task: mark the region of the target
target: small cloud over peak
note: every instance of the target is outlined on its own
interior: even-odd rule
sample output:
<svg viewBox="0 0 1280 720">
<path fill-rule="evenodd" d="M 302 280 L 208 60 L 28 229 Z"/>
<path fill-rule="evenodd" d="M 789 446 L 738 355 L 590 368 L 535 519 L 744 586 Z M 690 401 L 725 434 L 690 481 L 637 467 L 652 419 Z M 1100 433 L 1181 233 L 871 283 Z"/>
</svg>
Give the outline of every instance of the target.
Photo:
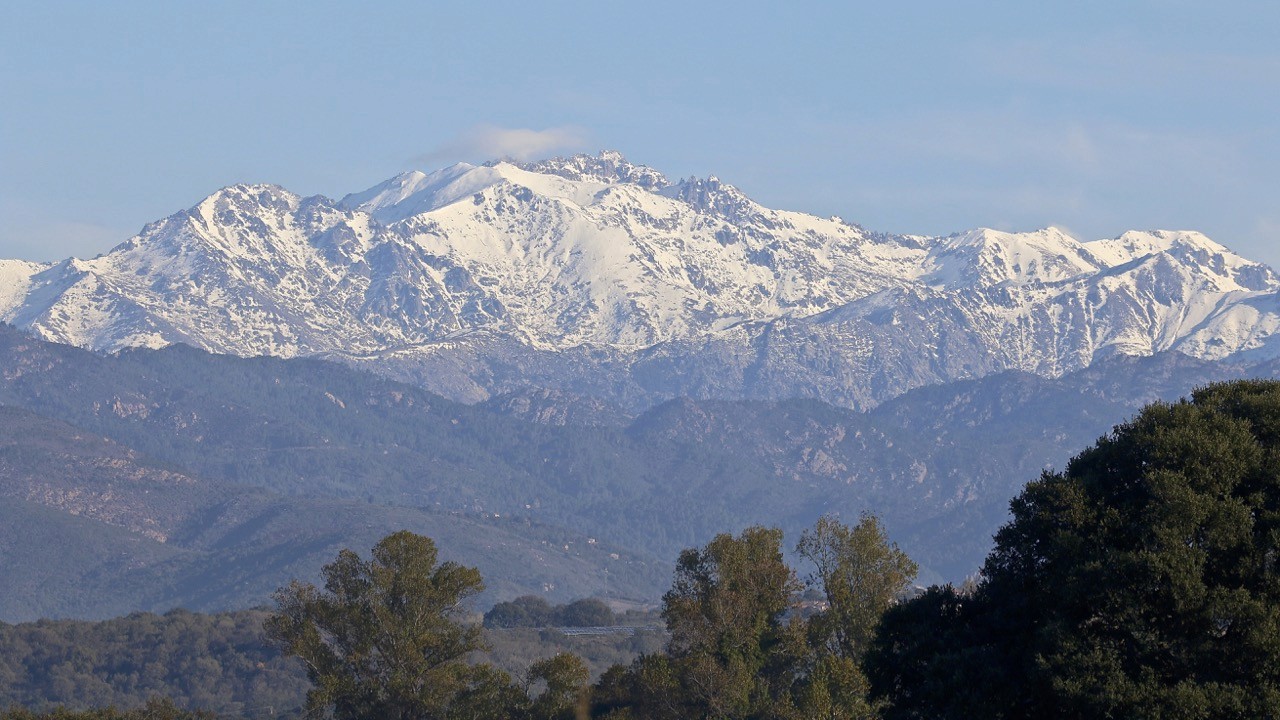
<svg viewBox="0 0 1280 720">
<path fill-rule="evenodd" d="M 581 128 L 570 126 L 555 127 L 539 130 L 524 128 L 505 128 L 492 125 L 479 125 L 430 151 L 413 159 L 415 163 L 435 164 L 463 160 L 479 160 L 510 159 L 524 161 L 539 159 L 560 152 L 581 150 L 587 143 L 587 133 Z"/>
<path fill-rule="evenodd" d="M 1051 232 L 1056 232 L 1078 242 L 1082 241 L 1082 235 L 1061 222 L 1056 222 L 1049 225 L 1044 229 Z"/>
</svg>

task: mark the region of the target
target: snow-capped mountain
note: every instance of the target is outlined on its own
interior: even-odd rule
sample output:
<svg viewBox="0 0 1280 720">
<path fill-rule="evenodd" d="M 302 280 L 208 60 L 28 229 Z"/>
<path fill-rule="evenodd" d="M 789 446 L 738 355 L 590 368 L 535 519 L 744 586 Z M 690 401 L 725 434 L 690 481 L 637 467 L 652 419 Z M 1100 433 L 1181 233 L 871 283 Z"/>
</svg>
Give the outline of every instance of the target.
<svg viewBox="0 0 1280 720">
<path fill-rule="evenodd" d="M 0 260 L 0 318 L 52 340 L 108 351 L 181 342 L 213 351 L 241 355 L 325 355 L 409 378 L 456 397 L 473 400 L 528 384 L 587 392 L 637 405 L 675 394 L 736 397 L 815 396 L 854 407 L 870 405 L 916 386 L 1014 368 L 1052 376 L 1084 367 L 1101 357 L 1175 350 L 1210 360 L 1240 353 L 1280 356 L 1280 276 L 1195 232 L 1128 232 L 1115 239 L 1081 242 L 1055 228 L 1020 234 L 981 229 L 941 238 L 873 233 L 842 220 L 766 208 L 714 177 L 673 182 L 658 172 L 607 153 L 532 163 L 458 164 L 433 173 L 409 172 L 337 201 L 296 195 L 270 184 L 223 188 L 194 207 L 144 227 L 143 232 L 100 257 L 45 265 Z"/>
</svg>

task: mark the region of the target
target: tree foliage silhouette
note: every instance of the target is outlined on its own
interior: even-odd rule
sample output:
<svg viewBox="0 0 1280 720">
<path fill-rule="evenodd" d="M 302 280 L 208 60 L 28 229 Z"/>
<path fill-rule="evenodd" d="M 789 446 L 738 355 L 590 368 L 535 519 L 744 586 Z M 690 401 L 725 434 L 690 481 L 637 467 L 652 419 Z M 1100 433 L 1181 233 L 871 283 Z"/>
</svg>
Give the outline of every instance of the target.
<svg viewBox="0 0 1280 720">
<path fill-rule="evenodd" d="M 478 570 L 449 562 L 437 564 L 437 550 L 431 539 L 404 531 L 387 536 L 374 547 L 370 561 L 347 549 L 323 569 L 324 590 L 296 581 L 276 593 L 277 611 L 266 623 L 267 632 L 287 653 L 301 658 L 315 687 L 308 695 L 308 709 L 343 719 L 368 718 L 409 719 L 501 716 L 501 709 L 519 703 L 509 677 L 488 665 L 468 663 L 466 655 L 483 647 L 480 626 L 458 622 L 463 601 L 484 589 Z"/>
<path fill-rule="evenodd" d="M 961 717 L 1149 717 L 1188 718 L 1267 717 L 1280 702 L 1280 382 L 1244 381 L 1208 386 L 1178 404 L 1156 403 L 1072 460 L 1064 472 L 1044 474 L 1011 503 L 1012 520 L 1000 530 L 973 597 L 939 589 L 887 613 L 868 666 L 875 693 L 891 701 L 888 718 Z"/>
</svg>

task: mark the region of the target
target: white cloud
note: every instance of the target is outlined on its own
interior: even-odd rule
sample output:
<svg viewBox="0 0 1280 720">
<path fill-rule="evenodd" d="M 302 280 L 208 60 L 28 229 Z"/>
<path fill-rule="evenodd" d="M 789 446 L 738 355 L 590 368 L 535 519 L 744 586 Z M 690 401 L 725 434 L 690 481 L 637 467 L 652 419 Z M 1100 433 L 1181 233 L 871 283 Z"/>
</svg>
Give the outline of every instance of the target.
<svg viewBox="0 0 1280 720">
<path fill-rule="evenodd" d="M 464 160 L 487 160 L 507 158 L 518 160 L 528 160 L 542 158 L 558 152 L 580 150 L 587 144 L 587 134 L 583 129 L 572 126 L 562 126 L 538 130 L 523 128 L 506 128 L 490 125 L 482 125 L 473 128 L 459 136 L 416 158 L 415 162 L 434 163 Z"/>
</svg>

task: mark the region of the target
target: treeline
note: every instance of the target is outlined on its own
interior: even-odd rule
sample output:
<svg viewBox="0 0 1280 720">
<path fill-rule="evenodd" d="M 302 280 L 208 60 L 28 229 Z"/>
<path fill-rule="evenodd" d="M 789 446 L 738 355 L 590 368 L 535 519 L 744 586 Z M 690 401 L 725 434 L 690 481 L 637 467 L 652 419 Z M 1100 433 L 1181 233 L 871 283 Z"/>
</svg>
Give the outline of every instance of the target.
<svg viewBox="0 0 1280 720">
<path fill-rule="evenodd" d="M 304 661 L 314 688 L 308 693 L 308 711 L 344 718 L 481 717 L 545 720 L 580 717 L 864 717 L 873 710 L 861 663 L 879 618 L 914 576 L 917 566 L 887 540 L 876 518 L 868 516 L 851 528 L 828 516 L 804 533 L 795 550 L 815 568 L 804 581 L 784 561 L 781 530 L 754 526 L 736 536 L 721 534 L 704 547 L 681 553 L 671 590 L 664 596 L 662 613 L 669 635 L 664 647 L 629 664 L 613 666 L 592 686 L 588 665 L 575 654 L 561 653 L 534 663 L 519 677 L 473 658 L 485 645 L 481 628 L 463 621 L 459 608 L 484 587 L 477 570 L 438 559 L 431 539 L 403 531 L 381 540 L 367 561 L 347 550 L 324 569 L 324 589 L 296 582 L 277 593 L 278 610 L 266 622 L 267 635 Z M 489 615 L 500 618 L 556 618 L 555 608 L 523 598 Z M 806 585 L 823 599 L 807 609 L 801 599 Z"/>
<path fill-rule="evenodd" d="M 219 716 L 260 719 L 300 716 L 310 683 L 301 662 L 287 657 L 265 637 L 262 624 L 269 614 L 265 609 L 201 615 L 180 609 L 163 614 L 139 613 L 104 621 L 44 620 L 13 625 L 0 623 L 0 708 L 23 708 L 27 714 L 63 708 L 65 717 L 125 718 L 154 698 L 163 698 L 181 708 L 199 708 Z M 488 629 L 484 635 L 488 649 L 472 657 L 518 675 L 546 656 L 566 652 L 581 657 L 595 678 L 611 666 L 663 648 L 663 632 L 644 629 L 634 634 L 570 637 L 542 626 Z M 661 618 L 652 613 L 628 612 L 619 619 L 631 625 L 661 625 Z M 544 602 L 532 606 L 563 610 L 569 607 L 609 607 L 594 599 L 553 606 Z M 91 715 L 86 708 L 115 708 L 112 715 Z M 525 597 L 518 604 L 531 604 Z"/>
<path fill-rule="evenodd" d="M 176 610 L 162 615 L 140 613 L 100 622 L 46 620 L 16 625 L 0 624 L 0 708 L 18 706 L 42 712 L 60 706 L 75 708 L 97 707 L 138 708 L 154 696 L 163 696 L 182 708 L 200 708 L 223 715 L 248 718 L 273 718 L 299 707 L 310 684 L 300 663 L 281 654 L 263 635 L 262 627 L 267 611 L 255 610 L 209 615 Z"/>
<path fill-rule="evenodd" d="M 580 599 L 567 604 L 553 606 L 543 598 L 526 594 L 513 600 L 495 604 L 483 617 L 483 625 L 488 628 L 506 628 L 581 627 L 612 626 L 618 622 L 617 616 L 605 602 L 594 598 Z"/>
<path fill-rule="evenodd" d="M 578 635 L 566 635 L 553 628 L 509 628 L 487 629 L 485 635 L 488 649 L 473 656 L 473 660 L 490 663 L 515 677 L 519 677 L 536 662 L 552 655 L 569 652 L 583 660 L 592 678 L 597 678 L 614 665 L 628 665 L 638 657 L 662 651 L 666 643 L 666 633 L 661 628 L 662 620 L 658 618 L 654 629 L 640 627 L 632 634 Z"/>
<path fill-rule="evenodd" d="M 6 711 L 0 711 L 0 720 L 217 720 L 217 715 L 207 711 L 193 711 L 180 709 L 172 700 L 165 698 L 153 698 L 140 707 L 129 709 L 119 709 L 115 707 L 98 708 L 87 710 L 72 710 L 61 708 L 40 712 L 19 708 L 12 708 Z"/>
<path fill-rule="evenodd" d="M 803 582 L 783 560 L 781 530 L 752 527 L 735 536 L 721 534 L 703 548 L 688 550 L 680 555 L 672 588 L 663 598 L 663 614 L 671 637 L 664 652 L 641 657 L 630 665 L 613 667 L 585 694 L 591 715 L 609 718 L 860 718 L 872 716 L 876 709 L 861 664 L 882 613 L 899 597 L 917 571 L 914 563 L 886 538 L 876 518 L 868 515 L 852 528 L 826 516 L 802 535 L 795 552 L 813 565 L 814 570 Z M 812 606 L 800 599 L 806 586 L 823 598 Z"/>
</svg>

